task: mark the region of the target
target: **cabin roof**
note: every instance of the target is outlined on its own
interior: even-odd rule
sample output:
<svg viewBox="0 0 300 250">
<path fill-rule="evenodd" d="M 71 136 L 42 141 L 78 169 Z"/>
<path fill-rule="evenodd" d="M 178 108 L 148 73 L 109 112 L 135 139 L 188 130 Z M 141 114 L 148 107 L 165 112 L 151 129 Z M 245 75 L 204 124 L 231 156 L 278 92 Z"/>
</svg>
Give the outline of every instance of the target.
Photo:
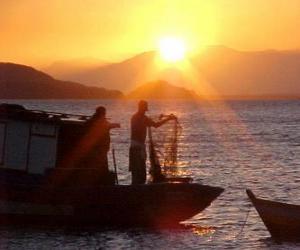
<svg viewBox="0 0 300 250">
<path fill-rule="evenodd" d="M 0 105 L 0 119 L 9 120 L 15 120 L 24 121 L 37 122 L 57 124 L 84 124 L 87 119 L 88 121 L 89 116 L 77 114 L 69 114 L 65 113 L 53 112 L 38 110 L 29 110 L 20 105 L 16 104 L 10 104 L 4 103 Z"/>
</svg>

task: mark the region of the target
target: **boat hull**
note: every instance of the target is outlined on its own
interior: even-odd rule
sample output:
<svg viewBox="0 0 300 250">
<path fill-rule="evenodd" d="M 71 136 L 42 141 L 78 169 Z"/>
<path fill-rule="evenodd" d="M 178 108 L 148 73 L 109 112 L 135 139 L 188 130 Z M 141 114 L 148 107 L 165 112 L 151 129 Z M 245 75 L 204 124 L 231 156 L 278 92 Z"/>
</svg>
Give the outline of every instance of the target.
<svg viewBox="0 0 300 250">
<path fill-rule="evenodd" d="M 83 225 L 110 226 L 136 226 L 169 227 L 178 225 L 178 223 L 191 217 L 204 210 L 215 199 L 223 192 L 222 188 L 206 186 L 205 185 L 189 183 L 159 183 L 160 184 L 102 186 L 90 188 L 58 188 L 37 186 L 7 185 L 1 187 L 0 196 L 0 223 L 5 224 L 19 224 L 19 223 L 59 225 L 63 224 L 72 226 Z"/>
<path fill-rule="evenodd" d="M 300 241 L 300 205 L 295 205 L 278 202 L 261 199 L 255 197 L 251 190 L 246 190 L 247 194 L 257 211 L 268 230 L 273 238 L 279 240 L 283 241 L 287 240 L 292 241 Z"/>
</svg>

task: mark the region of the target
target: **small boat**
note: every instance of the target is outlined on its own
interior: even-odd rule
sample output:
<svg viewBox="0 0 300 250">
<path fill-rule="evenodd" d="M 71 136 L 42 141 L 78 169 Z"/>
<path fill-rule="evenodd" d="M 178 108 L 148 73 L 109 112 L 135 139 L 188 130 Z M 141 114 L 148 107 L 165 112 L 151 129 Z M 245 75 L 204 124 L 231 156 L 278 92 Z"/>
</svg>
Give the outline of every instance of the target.
<svg viewBox="0 0 300 250">
<path fill-rule="evenodd" d="M 272 201 L 264 199 L 256 198 L 256 197 L 251 190 L 246 190 L 247 194 L 258 213 L 271 235 L 274 239 L 282 241 L 289 240 L 296 241 L 300 241 L 300 205 L 295 205 L 279 202 Z"/>
<path fill-rule="evenodd" d="M 87 163 L 93 163 L 93 159 L 85 161 L 85 165 L 80 164 L 75 166 L 68 156 L 74 155 L 74 145 L 78 144 L 78 138 L 85 134 L 85 123 L 88 118 L 83 116 L 40 111 L 36 110 L 28 110 L 18 104 L 1 104 L 0 109 L 0 224 L 30 224 L 78 226 L 137 226 L 168 227 L 177 225 L 181 222 L 201 212 L 207 207 L 223 192 L 222 188 L 193 183 L 188 179 L 168 179 L 160 182 L 141 185 L 118 185 L 112 174 L 110 178 L 103 178 L 98 169 Z"/>
</svg>

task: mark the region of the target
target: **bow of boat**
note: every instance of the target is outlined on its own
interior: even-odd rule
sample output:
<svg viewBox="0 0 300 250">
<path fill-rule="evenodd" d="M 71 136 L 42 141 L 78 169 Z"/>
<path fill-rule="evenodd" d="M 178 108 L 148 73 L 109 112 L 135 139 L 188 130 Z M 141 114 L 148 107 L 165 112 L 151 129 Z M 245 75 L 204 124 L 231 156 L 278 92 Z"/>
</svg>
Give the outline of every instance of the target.
<svg viewBox="0 0 300 250">
<path fill-rule="evenodd" d="M 257 198 L 251 190 L 246 190 L 246 192 L 253 205 L 257 211 L 260 217 L 273 238 L 277 240 L 283 241 L 287 240 L 298 241 L 300 240 L 300 206 L 298 205 L 289 204 L 280 202 L 272 201 L 264 199 Z"/>
</svg>

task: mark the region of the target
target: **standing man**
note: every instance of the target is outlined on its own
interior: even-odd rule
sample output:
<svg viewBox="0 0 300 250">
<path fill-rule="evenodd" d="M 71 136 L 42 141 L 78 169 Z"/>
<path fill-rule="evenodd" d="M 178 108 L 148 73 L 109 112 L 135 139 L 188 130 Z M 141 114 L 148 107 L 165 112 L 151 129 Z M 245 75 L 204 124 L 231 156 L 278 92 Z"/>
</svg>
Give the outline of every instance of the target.
<svg viewBox="0 0 300 250">
<path fill-rule="evenodd" d="M 86 125 L 88 129 L 86 137 L 85 136 L 86 141 L 85 145 L 88 150 L 87 157 L 90 161 L 93 161 L 94 165 L 100 169 L 101 173 L 106 174 L 109 172 L 107 155 L 109 151 L 110 147 L 110 130 L 114 128 L 120 128 L 120 123 L 110 123 L 106 118 L 106 110 L 103 106 L 99 106 L 96 110 L 95 114 L 91 118 L 91 119 L 87 121 Z"/>
<path fill-rule="evenodd" d="M 168 121 L 176 118 L 173 114 L 164 119 L 158 122 L 155 122 L 144 114 L 148 109 L 148 103 L 142 99 L 138 104 L 138 111 L 132 116 L 131 121 L 131 142 L 129 154 L 129 171 L 131 171 L 132 177 L 132 184 L 144 184 L 146 181 L 146 146 L 145 144 L 147 132 L 147 127 L 154 127 L 156 128 L 162 125 Z"/>
</svg>

